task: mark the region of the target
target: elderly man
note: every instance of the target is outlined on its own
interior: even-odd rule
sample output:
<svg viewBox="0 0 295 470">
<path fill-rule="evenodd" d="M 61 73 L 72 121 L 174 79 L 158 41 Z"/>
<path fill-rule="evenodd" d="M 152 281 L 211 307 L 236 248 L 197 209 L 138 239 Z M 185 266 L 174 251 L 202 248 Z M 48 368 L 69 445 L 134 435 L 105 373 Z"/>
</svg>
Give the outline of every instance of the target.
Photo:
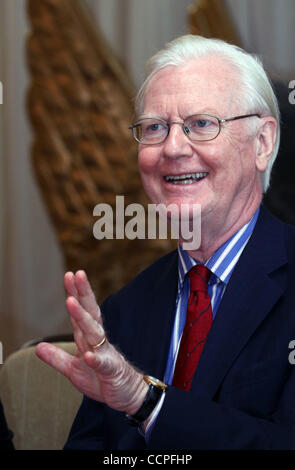
<svg viewBox="0 0 295 470">
<path fill-rule="evenodd" d="M 66 302 L 79 352 L 75 358 L 50 345 L 42 343 L 37 348 L 38 356 L 68 377 L 85 396 L 66 445 L 67 449 L 286 449 L 295 447 L 294 411 L 295 371 L 288 359 L 290 342 L 295 338 L 294 230 L 274 218 L 262 204 L 262 195 L 268 185 L 270 172 L 279 144 L 279 111 L 270 83 L 259 61 L 242 50 L 221 41 L 188 35 L 175 40 L 150 60 L 148 77 L 139 92 L 136 105 L 137 117 L 132 127 L 133 135 L 139 143 L 139 167 L 145 191 L 153 203 L 176 204 L 180 211 L 184 203 L 192 209 L 194 202 L 201 205 L 201 244 L 196 250 L 184 251 L 180 238 L 178 249 L 162 258 L 139 275 L 128 285 L 104 301 L 100 312 L 84 271 L 65 274 Z"/>
</svg>

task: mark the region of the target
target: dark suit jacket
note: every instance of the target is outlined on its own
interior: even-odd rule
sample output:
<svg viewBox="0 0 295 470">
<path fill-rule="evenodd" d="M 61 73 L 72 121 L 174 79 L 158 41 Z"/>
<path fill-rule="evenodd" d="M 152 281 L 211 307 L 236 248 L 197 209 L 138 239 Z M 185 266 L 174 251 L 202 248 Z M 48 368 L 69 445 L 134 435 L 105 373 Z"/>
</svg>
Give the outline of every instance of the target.
<svg viewBox="0 0 295 470">
<path fill-rule="evenodd" d="M 84 399 L 73 426 L 66 447 L 70 449 L 295 449 L 295 366 L 290 364 L 288 358 L 290 353 L 289 344 L 295 337 L 295 229 L 280 222 L 262 206 L 254 232 L 236 266 L 221 302 L 210 332 L 189 393 L 170 386 L 147 445 L 138 431 L 127 424 L 124 415 L 88 398 Z M 128 285 L 105 301 L 102 308 L 106 328 L 110 341 L 118 347 L 132 363 L 148 374 L 162 378 L 165 370 L 174 316 L 177 285 L 177 251 L 162 258 L 138 276 Z"/>
</svg>

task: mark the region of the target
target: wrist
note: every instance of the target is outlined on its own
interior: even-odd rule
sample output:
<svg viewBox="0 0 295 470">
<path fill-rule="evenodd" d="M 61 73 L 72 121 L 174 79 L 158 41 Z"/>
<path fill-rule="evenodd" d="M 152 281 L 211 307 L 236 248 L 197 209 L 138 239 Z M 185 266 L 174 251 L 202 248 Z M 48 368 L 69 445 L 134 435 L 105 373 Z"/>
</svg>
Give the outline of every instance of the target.
<svg viewBox="0 0 295 470">
<path fill-rule="evenodd" d="M 149 385 L 144 381 L 144 377 L 141 373 L 139 379 L 139 381 L 136 381 L 136 387 L 135 398 L 131 404 L 127 407 L 129 408 L 125 410 L 128 415 L 134 415 L 139 410 L 143 403 L 147 394 L 149 387 Z"/>
<path fill-rule="evenodd" d="M 160 400 L 163 394 L 167 389 L 167 385 L 158 379 L 150 376 L 143 376 L 143 380 L 148 387 L 147 392 L 143 400 L 141 405 L 134 414 L 128 413 L 127 412 L 126 417 L 129 424 L 134 426 L 138 426 L 142 425 L 144 421 L 148 418 L 155 408 Z"/>
</svg>

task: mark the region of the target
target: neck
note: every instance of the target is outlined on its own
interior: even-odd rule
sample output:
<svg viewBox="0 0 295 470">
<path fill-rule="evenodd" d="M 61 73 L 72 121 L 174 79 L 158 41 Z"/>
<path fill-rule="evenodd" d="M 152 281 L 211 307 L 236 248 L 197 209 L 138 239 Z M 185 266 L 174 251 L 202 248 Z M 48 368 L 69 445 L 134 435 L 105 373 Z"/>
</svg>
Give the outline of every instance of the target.
<svg viewBox="0 0 295 470">
<path fill-rule="evenodd" d="M 245 224 L 249 222 L 259 206 L 263 197 L 260 194 L 260 198 L 256 198 L 251 203 L 246 205 L 233 213 L 232 211 L 226 219 L 222 218 L 219 221 L 215 216 L 212 224 L 211 221 L 211 217 L 206 217 L 202 218 L 201 229 L 201 244 L 197 250 L 186 251 L 191 257 L 202 263 L 206 262 L 215 252 L 220 247 L 245 225 Z M 183 241 L 179 240 L 179 241 L 182 246 Z"/>
</svg>

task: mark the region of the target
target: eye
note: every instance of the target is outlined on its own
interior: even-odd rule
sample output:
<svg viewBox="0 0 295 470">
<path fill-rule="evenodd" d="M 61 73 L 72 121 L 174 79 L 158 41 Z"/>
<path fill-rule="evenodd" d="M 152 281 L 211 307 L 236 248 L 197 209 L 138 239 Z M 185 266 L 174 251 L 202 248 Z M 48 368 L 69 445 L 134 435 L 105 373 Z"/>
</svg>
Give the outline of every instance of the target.
<svg viewBox="0 0 295 470">
<path fill-rule="evenodd" d="M 166 131 L 167 126 L 162 122 L 153 120 L 146 120 L 145 122 L 141 122 L 141 126 L 143 135 L 148 136 L 148 135 L 159 134 L 165 133 Z"/>
<path fill-rule="evenodd" d="M 204 128 L 209 126 L 213 124 L 212 120 L 203 118 L 201 119 L 196 119 L 191 123 L 193 128 Z"/>
<path fill-rule="evenodd" d="M 164 126 L 161 124 L 157 123 L 153 123 L 148 126 L 147 127 L 147 131 L 157 131 L 162 130 L 160 129 Z"/>
<path fill-rule="evenodd" d="M 185 129 L 186 134 L 190 133 L 198 136 L 202 135 L 211 135 L 218 131 L 219 124 L 217 119 L 209 115 L 205 115 L 199 114 L 201 115 L 196 115 L 192 116 L 186 120 L 185 125 Z M 189 131 L 188 133 L 187 128 Z"/>
<path fill-rule="evenodd" d="M 201 127 L 206 127 L 210 125 L 211 123 L 212 122 L 208 120 L 210 119 L 198 119 L 195 124 L 196 126 Z"/>
</svg>

